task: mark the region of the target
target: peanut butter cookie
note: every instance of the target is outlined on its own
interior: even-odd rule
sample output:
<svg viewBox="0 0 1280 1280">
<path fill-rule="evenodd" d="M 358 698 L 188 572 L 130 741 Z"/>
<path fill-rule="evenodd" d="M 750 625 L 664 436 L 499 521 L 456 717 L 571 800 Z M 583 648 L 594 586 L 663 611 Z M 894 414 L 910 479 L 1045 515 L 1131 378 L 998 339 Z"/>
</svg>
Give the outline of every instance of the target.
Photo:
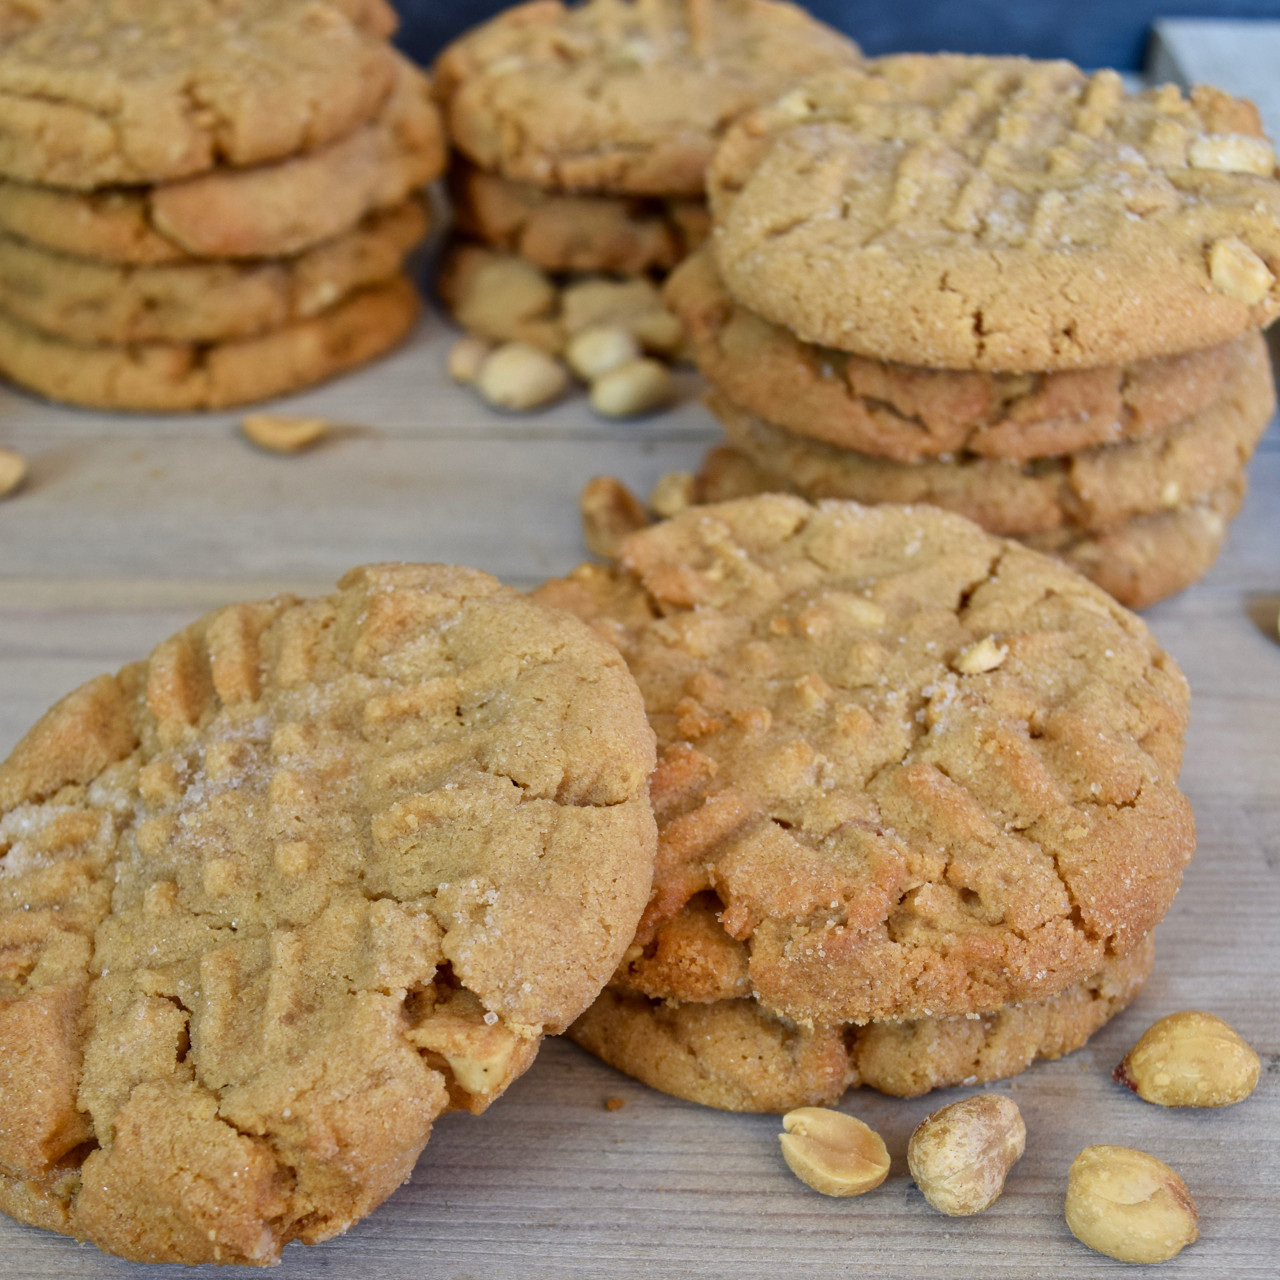
<svg viewBox="0 0 1280 1280">
<path fill-rule="evenodd" d="M 218 342 L 250 337 L 322 313 L 358 289 L 385 282 L 402 271 L 407 254 L 425 238 L 430 220 L 422 200 L 415 196 L 397 208 L 368 215 L 355 229 L 292 257 L 252 262 L 197 261 L 155 266 L 116 265 L 49 251 L 0 231 L 0 308 L 19 322 L 77 343 Z"/>
<path fill-rule="evenodd" d="M 810 342 L 914 366 L 1006 372 L 1040 372 L 1124 364 L 1227 341 L 1280 315 L 1280 193 L 1275 156 L 1251 104 L 1203 87 L 1184 98 L 1172 84 L 1130 95 L 1112 70 L 1088 76 L 1069 63 L 986 57 L 903 55 L 816 76 L 734 126 L 716 156 L 708 187 L 717 228 L 713 242 L 717 266 L 731 294 L 750 310 Z"/>
<path fill-rule="evenodd" d="M 701 969 L 673 966 L 663 995 L 688 1000 L 722 999 L 725 975 L 739 974 L 765 1010 L 806 1026 L 980 1014 L 1058 994 L 1140 947 L 1170 905 L 1195 842 L 1192 811 L 1176 785 L 1188 709 L 1187 683 L 1139 619 L 1071 569 L 934 507 L 869 507 L 768 495 L 686 511 L 623 540 L 612 567 L 588 565 L 539 589 L 539 598 L 571 608 L 616 642 L 640 686 L 660 750 L 650 793 L 661 833 L 654 890 L 633 944 L 646 957 L 667 930 L 702 927 L 696 953 L 713 959 Z M 691 901 L 710 892 L 715 900 L 697 921 L 684 914 Z"/>
<path fill-rule="evenodd" d="M 1099 972 L 1053 997 L 1004 1007 L 976 1018 L 957 1017 L 806 1028 L 765 1011 L 756 1000 L 732 997 L 707 1003 L 655 1000 L 613 983 L 569 1030 L 570 1038 L 606 1062 L 650 1086 L 700 1104 L 736 1111 L 784 1112 L 799 1106 L 832 1104 L 850 1087 L 867 1086 L 898 1097 L 915 1097 L 937 1088 L 995 1081 L 1019 1074 L 1038 1059 L 1055 1059 L 1075 1050 L 1134 999 L 1152 969 L 1154 950 L 1150 939 L 1127 956 L 1107 960 Z"/>
<path fill-rule="evenodd" d="M 55 251 L 117 263 L 144 265 L 175 264 L 195 258 L 251 258 L 293 255 L 351 229 L 366 214 L 394 207 L 443 172 L 445 152 L 442 122 L 426 80 L 407 60 L 398 58 L 394 91 L 377 117 L 327 146 L 274 163 L 239 169 L 221 165 L 193 178 L 149 187 L 109 188 L 85 193 L 0 179 L 0 228 Z"/>
<path fill-rule="evenodd" d="M 250 338 L 207 344 L 167 342 L 89 345 L 54 337 L 11 318 L 0 308 L 0 376 L 56 401 L 102 408 L 148 412 L 183 412 L 245 404 L 297 391 L 347 371 L 388 352 L 407 336 L 420 312 L 420 297 L 408 279 L 399 278 L 352 293 L 323 312 Z"/>
<path fill-rule="evenodd" d="M 1176 427 L 1147 439 L 1086 449 L 1060 458 L 1035 459 L 1023 463 L 971 455 L 903 463 L 837 447 L 779 429 L 742 410 L 716 392 L 707 401 L 724 426 L 729 444 L 806 498 L 845 498 L 862 502 L 928 502 L 965 515 L 997 535 L 1022 536 L 1061 529 L 1090 530 L 1110 528 L 1135 517 L 1183 507 L 1232 482 L 1248 463 L 1274 412 L 1275 392 L 1269 357 L 1261 335 L 1251 333 L 1238 350 L 1237 368 L 1217 401 Z"/>
<path fill-rule="evenodd" d="M 1218 399 L 1258 345 L 1252 333 L 1221 345 L 1129 365 L 1051 373 L 1007 375 L 920 368 L 872 360 L 832 348 L 809 344 L 735 303 L 720 281 L 709 253 L 703 250 L 684 263 L 665 285 L 664 300 L 683 322 L 701 373 L 732 402 L 789 432 L 903 463 L 962 453 L 1024 461 L 1152 436 L 1182 423 Z"/>
<path fill-rule="evenodd" d="M 797 77 L 828 67 L 860 62 L 855 45 L 796 6 L 773 0 L 595 0 L 569 6 L 557 0 L 534 0 L 506 11 L 457 40 L 440 57 L 433 72 L 453 143 L 475 165 L 510 179 L 568 191 L 657 196 L 702 196 L 710 155 L 729 123 L 741 113 L 773 98 Z"/>
<path fill-rule="evenodd" d="M 254 165 L 315 149 L 351 132 L 375 115 L 395 86 L 396 56 L 384 37 L 388 7 L 379 0 L 244 0 L 232 7 L 214 0 L 139 0 L 126 6 L 70 0 L 38 6 L 38 18 L 0 26 L 0 173 L 16 180 L 86 190 L 105 185 L 151 183 L 188 177 L 220 165 Z"/>
<path fill-rule="evenodd" d="M 0 980 L 0 1208 L 132 1260 L 269 1265 L 294 1238 L 313 1244 L 345 1230 L 407 1179 L 438 1115 L 449 1109 L 483 1110 L 532 1061 L 543 1033 L 559 1031 L 591 1002 L 624 951 L 649 889 L 655 827 L 646 792 L 654 745 L 635 686 L 616 652 L 575 619 L 520 596 L 480 572 L 443 566 L 381 565 L 351 571 L 327 599 L 283 598 L 221 609 L 160 645 L 146 661 L 91 681 L 52 708 L 0 767 L 0 929 L 6 961 Z"/>
<path fill-rule="evenodd" d="M 1225 541 L 1229 523 L 1238 515 L 1246 492 L 1246 479 L 1243 471 L 1226 484 L 1197 501 L 1100 530 L 1064 529 L 1022 537 L 1023 544 L 1056 557 L 1100 586 L 1126 607 L 1139 610 L 1186 589 L 1205 575 L 1215 563 Z M 794 487 L 782 477 L 766 471 L 735 450 L 723 447 L 710 451 L 693 485 L 695 501 L 712 503 L 772 492 L 795 493 Z"/>
</svg>

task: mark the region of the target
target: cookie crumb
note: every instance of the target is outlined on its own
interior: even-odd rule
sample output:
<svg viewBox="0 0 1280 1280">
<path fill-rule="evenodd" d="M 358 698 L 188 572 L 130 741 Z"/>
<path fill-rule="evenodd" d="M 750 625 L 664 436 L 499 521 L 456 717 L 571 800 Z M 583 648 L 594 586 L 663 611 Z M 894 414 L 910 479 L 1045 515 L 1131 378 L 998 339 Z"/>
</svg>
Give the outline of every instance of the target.
<svg viewBox="0 0 1280 1280">
<path fill-rule="evenodd" d="M 620 1097 L 612 1096 L 605 1099 L 604 1104 L 606 1111 L 615 1112 L 626 1106 L 626 1100 Z"/>
<path fill-rule="evenodd" d="M 279 454 L 292 454 L 311 449 L 331 432 L 331 424 L 324 419 L 315 417 L 292 417 L 270 414 L 249 414 L 241 420 L 240 429 L 245 438 L 260 449 Z"/>
</svg>

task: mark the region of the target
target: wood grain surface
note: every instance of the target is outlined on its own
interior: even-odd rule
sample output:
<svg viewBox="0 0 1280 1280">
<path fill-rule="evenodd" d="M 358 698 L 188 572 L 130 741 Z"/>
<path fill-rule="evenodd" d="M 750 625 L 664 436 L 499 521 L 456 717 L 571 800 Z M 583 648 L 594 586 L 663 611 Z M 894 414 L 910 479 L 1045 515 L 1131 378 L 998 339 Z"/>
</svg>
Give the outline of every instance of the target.
<svg viewBox="0 0 1280 1280">
<path fill-rule="evenodd" d="M 964 1090 L 906 1102 L 855 1091 L 841 1104 L 883 1132 L 895 1164 L 885 1186 L 858 1201 L 829 1201 L 797 1183 L 779 1157 L 777 1118 L 722 1114 L 665 1097 L 623 1077 L 564 1042 L 547 1042 L 535 1066 L 484 1117 L 448 1116 L 440 1123 L 410 1184 L 344 1237 L 313 1249 L 291 1246 L 278 1274 L 387 1280 L 525 1280 L 529 1278 L 880 1276 L 905 1280 L 1141 1276 L 1148 1270 L 1111 1262 L 1076 1244 L 1061 1219 L 1067 1166 L 1089 1142 L 1121 1142 L 1156 1153 L 1181 1172 L 1200 1205 L 1202 1239 L 1158 1272 L 1167 1277 L 1275 1277 L 1280 1269 L 1280 651 L 1280 431 L 1274 426 L 1252 468 L 1253 491 L 1221 563 L 1201 585 L 1148 612 L 1149 623 L 1191 678 L 1195 707 L 1183 780 L 1199 818 L 1200 850 L 1158 939 L 1157 971 L 1136 1005 L 1076 1054 L 1003 1085 L 1026 1115 L 1029 1145 L 1000 1202 L 977 1219 L 949 1220 L 929 1209 L 905 1172 L 905 1141 L 923 1115 Z M 688 384 L 681 408 L 641 424 L 611 425 L 592 418 L 580 399 L 533 418 L 496 417 L 446 380 L 444 324 L 429 317 L 410 346 L 378 367 L 287 403 L 288 411 L 322 413 L 345 427 L 317 452 L 285 459 L 256 452 L 235 433 L 235 415 L 154 419 L 65 411 L 0 389 L 0 443 L 21 449 L 33 466 L 27 490 L 0 505 L 0 756 L 51 702 L 87 677 L 129 661 L 206 609 L 279 590 L 325 591 L 350 564 L 377 559 L 435 559 L 474 564 L 521 586 L 567 570 L 583 557 L 575 495 L 592 474 L 614 472 L 644 493 L 662 471 L 693 467 L 718 433 Z M 1152 1019 L 1182 1008 L 1207 1008 L 1227 1018 L 1264 1056 L 1265 1076 L 1251 1100 L 1220 1112 L 1171 1112 L 1146 1105 L 1109 1081 L 1110 1069 Z M 69 1240 L 0 1219 L 0 1280 L 177 1277 L 190 1271 L 123 1263 Z"/>
</svg>

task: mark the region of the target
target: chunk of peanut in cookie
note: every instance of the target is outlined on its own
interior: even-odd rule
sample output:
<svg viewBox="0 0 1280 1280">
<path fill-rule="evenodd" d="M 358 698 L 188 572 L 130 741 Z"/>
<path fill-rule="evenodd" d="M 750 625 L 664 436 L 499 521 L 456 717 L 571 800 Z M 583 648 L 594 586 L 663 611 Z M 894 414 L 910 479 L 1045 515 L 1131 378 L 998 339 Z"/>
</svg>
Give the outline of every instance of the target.
<svg viewBox="0 0 1280 1280">
<path fill-rule="evenodd" d="M 294 417 L 270 414 L 250 414 L 241 420 L 241 431 L 246 439 L 259 448 L 272 453 L 285 454 L 299 453 L 314 447 L 330 433 L 331 425 L 326 420 L 316 417 Z"/>
<path fill-rule="evenodd" d="M 10 496 L 20 488 L 27 474 L 27 465 L 23 456 L 16 451 L 8 448 L 0 447 L 0 499 Z"/>
<path fill-rule="evenodd" d="M 585 542 L 594 554 L 608 558 L 613 556 L 624 538 L 650 524 L 649 516 L 640 502 L 622 482 L 612 477 L 594 477 L 584 488 L 579 499 Z"/>
<path fill-rule="evenodd" d="M 969 1216 L 987 1209 L 1002 1193 L 1008 1172 L 1025 1152 L 1026 1130 L 1019 1109 L 1011 1099 L 997 1094 L 978 1094 L 949 1105 L 929 1115 L 915 1130 L 908 1146 L 908 1162 L 912 1177 L 931 1206 L 948 1216 Z"/>
<path fill-rule="evenodd" d="M 1113 1072 L 1113 1079 L 1149 1102 L 1166 1107 L 1219 1107 L 1241 1102 L 1256 1089 L 1262 1067 L 1257 1054 L 1224 1020 L 1203 1011 L 1184 1011 L 1160 1019 L 1147 1030 Z"/>
<path fill-rule="evenodd" d="M 1096 1145 L 1083 1150 L 1070 1166 L 1064 1216 L 1071 1231 L 1086 1247 L 1123 1262 L 1154 1263 L 1168 1260 L 1198 1238 L 1198 1212 L 1194 1201 L 1180 1176 L 1155 1156 L 1124 1146 Z"/>
<path fill-rule="evenodd" d="M 826 1108 L 803 1107 L 783 1116 L 784 1133 L 779 1136 L 783 1155 L 793 1173 L 809 1186 L 825 1195 L 840 1197 L 861 1195 L 880 1185 L 889 1173 L 890 1160 L 885 1144 L 878 1134 L 863 1122 L 847 1114 Z"/>
<path fill-rule="evenodd" d="M 1208 260 L 1210 279 L 1219 292 L 1250 306 L 1262 301 L 1275 283 L 1275 277 L 1261 257 L 1243 241 L 1234 236 L 1214 242 L 1209 251 Z"/>
</svg>

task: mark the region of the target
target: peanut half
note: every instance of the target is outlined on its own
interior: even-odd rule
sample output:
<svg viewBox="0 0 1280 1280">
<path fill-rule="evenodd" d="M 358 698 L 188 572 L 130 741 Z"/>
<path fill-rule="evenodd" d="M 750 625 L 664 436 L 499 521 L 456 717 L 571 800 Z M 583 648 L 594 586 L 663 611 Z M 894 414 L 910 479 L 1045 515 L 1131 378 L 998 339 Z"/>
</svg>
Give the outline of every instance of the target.
<svg viewBox="0 0 1280 1280">
<path fill-rule="evenodd" d="M 287 454 L 302 452 L 316 445 L 330 432 L 331 426 L 326 420 L 314 417 L 294 417 L 270 414 L 251 414 L 243 418 L 240 425 L 242 434 L 257 447 L 269 452 Z"/>
<path fill-rule="evenodd" d="M 949 1216 L 969 1216 L 985 1210 L 1001 1195 L 1008 1172 L 1025 1152 L 1026 1129 L 1016 1103 L 998 1094 L 978 1094 L 941 1108 L 926 1118 L 913 1133 L 908 1148 L 908 1164 L 913 1178 L 930 1205 Z"/>
<path fill-rule="evenodd" d="M 1225 1020 L 1201 1011 L 1185 1011 L 1162 1018 L 1148 1029 L 1113 1072 L 1113 1079 L 1134 1091 L 1144 1100 L 1166 1107 L 1218 1107 L 1234 1104 L 1250 1096 L 1259 1081 L 1261 1066 L 1258 1056 Z"/>
<path fill-rule="evenodd" d="M 1182 1179 L 1158 1158 L 1124 1146 L 1096 1145 L 1082 1150 L 1070 1167 L 1065 1204 L 1066 1223 L 1076 1238 L 1095 1251 L 1123 1262 L 1153 1263 L 1168 1260 L 1198 1238 L 1198 1216 L 1195 1203 Z"/>
<path fill-rule="evenodd" d="M 27 465 L 23 456 L 16 451 L 0 446 L 0 499 L 16 492 L 23 482 L 27 473 Z"/>
<path fill-rule="evenodd" d="M 804 1107 L 783 1116 L 784 1133 L 780 1135 L 782 1153 L 793 1173 L 809 1186 L 825 1195 L 840 1197 L 861 1195 L 880 1185 L 888 1174 L 890 1163 L 888 1152 L 880 1136 L 861 1121 L 844 1113 L 824 1108 Z"/>
</svg>

